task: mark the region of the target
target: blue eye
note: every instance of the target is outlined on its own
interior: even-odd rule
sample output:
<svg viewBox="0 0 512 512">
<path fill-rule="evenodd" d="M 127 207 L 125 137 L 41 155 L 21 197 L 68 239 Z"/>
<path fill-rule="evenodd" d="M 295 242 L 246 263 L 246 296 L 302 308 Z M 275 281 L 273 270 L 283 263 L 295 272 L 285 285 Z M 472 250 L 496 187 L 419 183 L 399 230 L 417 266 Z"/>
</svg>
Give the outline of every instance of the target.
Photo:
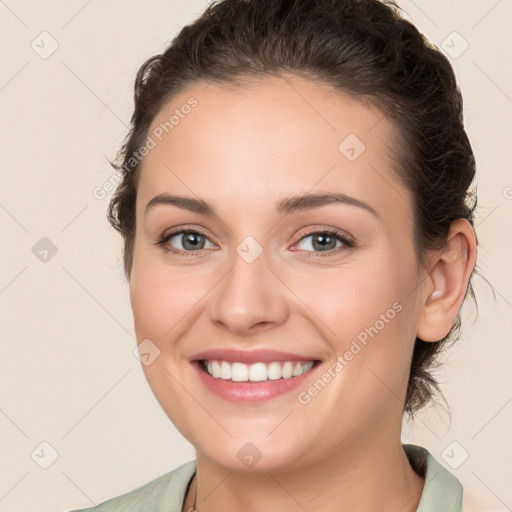
<svg viewBox="0 0 512 512">
<path fill-rule="evenodd" d="M 164 236 L 157 244 L 163 248 L 166 252 L 172 252 L 178 254 L 190 255 L 191 252 L 196 252 L 209 247 L 205 247 L 205 239 L 213 245 L 203 233 L 194 229 L 182 229 L 170 233 Z M 181 242 L 181 249 L 170 248 L 165 244 L 172 241 L 173 238 Z"/>
<path fill-rule="evenodd" d="M 348 240 L 344 239 L 338 235 L 334 233 L 324 232 L 316 232 L 302 238 L 298 243 L 304 242 L 305 240 L 310 239 L 309 243 L 304 244 L 301 250 L 318 250 L 322 252 L 335 249 L 343 245 L 348 245 Z"/>
<path fill-rule="evenodd" d="M 307 243 L 298 251 L 308 253 L 307 257 L 317 257 L 332 256 L 341 250 L 354 247 L 356 243 L 340 230 L 332 229 L 327 229 L 300 233 L 301 237 L 295 245 L 299 245 L 310 237 L 311 241 Z M 209 249 L 215 246 L 206 235 L 196 229 L 188 228 L 181 228 L 165 235 L 155 245 L 159 246 L 166 252 L 178 255 L 191 256 L 195 256 L 204 249 Z M 182 247 L 174 247 L 176 243 Z"/>
<path fill-rule="evenodd" d="M 308 257 L 318 258 L 319 257 L 327 257 L 337 255 L 342 250 L 353 247 L 355 246 L 355 242 L 342 232 L 336 229 L 331 228 L 322 230 L 301 233 L 302 236 L 296 245 L 300 244 L 306 240 L 311 238 L 311 241 L 305 243 L 299 250 L 306 253 Z"/>
</svg>

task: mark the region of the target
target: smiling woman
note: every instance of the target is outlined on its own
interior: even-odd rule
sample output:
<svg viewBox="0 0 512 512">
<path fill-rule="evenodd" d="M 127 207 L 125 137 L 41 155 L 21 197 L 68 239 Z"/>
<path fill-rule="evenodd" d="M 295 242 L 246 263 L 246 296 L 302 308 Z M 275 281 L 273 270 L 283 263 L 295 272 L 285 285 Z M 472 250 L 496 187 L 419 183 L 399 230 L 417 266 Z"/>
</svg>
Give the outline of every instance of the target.
<svg viewBox="0 0 512 512">
<path fill-rule="evenodd" d="M 137 74 L 132 127 L 116 163 L 123 177 L 110 204 L 109 219 L 124 238 L 124 263 L 139 346 L 159 355 L 142 369 L 163 411 L 196 450 L 196 458 L 138 489 L 100 505 L 102 511 L 130 510 L 219 512 L 228 510 L 276 511 L 460 512 L 463 492 L 461 484 L 422 447 L 400 442 L 403 414 L 413 416 L 440 390 L 430 371 L 444 345 L 458 336 L 460 307 L 471 292 L 477 242 L 472 222 L 476 201 L 469 191 L 475 172 L 474 156 L 463 125 L 462 99 L 450 63 L 399 12 L 397 5 L 370 0 L 226 0 L 210 5 L 198 20 L 182 29 L 165 52 L 148 60 Z"/>
</svg>

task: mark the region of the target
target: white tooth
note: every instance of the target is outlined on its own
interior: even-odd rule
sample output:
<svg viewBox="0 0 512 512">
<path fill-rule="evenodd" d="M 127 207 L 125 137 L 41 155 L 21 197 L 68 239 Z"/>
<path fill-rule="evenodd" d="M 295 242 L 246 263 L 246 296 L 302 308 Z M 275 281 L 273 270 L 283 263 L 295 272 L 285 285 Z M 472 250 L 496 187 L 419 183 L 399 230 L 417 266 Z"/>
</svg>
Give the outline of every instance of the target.
<svg viewBox="0 0 512 512">
<path fill-rule="evenodd" d="M 299 376 L 302 374 L 302 365 L 300 362 L 296 364 L 293 370 L 293 372 L 292 374 L 294 377 Z"/>
<path fill-rule="evenodd" d="M 220 366 L 218 361 L 214 360 L 213 362 L 212 360 L 212 376 L 216 378 L 219 378 L 220 376 Z"/>
<path fill-rule="evenodd" d="M 206 366 L 208 373 L 215 378 L 220 378 L 239 382 L 250 381 L 278 380 L 281 378 L 286 378 L 297 377 L 309 371 L 314 366 L 314 361 L 310 361 L 306 363 L 286 361 L 281 368 L 281 362 L 275 361 L 266 364 L 261 362 L 250 365 L 238 362 L 231 363 L 226 361 L 208 360 Z"/>
<path fill-rule="evenodd" d="M 249 377 L 249 367 L 245 364 L 238 362 L 234 362 L 231 367 L 231 379 L 234 381 L 248 381 Z"/>
<path fill-rule="evenodd" d="M 291 378 L 293 373 L 293 365 L 290 361 L 286 361 L 281 370 L 282 378 Z"/>
<path fill-rule="evenodd" d="M 263 381 L 267 379 L 267 369 L 265 364 L 261 362 L 260 363 L 256 363 L 250 366 L 249 371 L 249 380 L 252 381 Z"/>
<path fill-rule="evenodd" d="M 311 361 L 307 363 L 303 366 L 303 373 L 305 373 L 311 369 L 313 367 L 314 361 Z"/>
<path fill-rule="evenodd" d="M 223 379 L 227 380 L 231 379 L 231 364 L 225 361 L 222 361 L 220 367 L 220 378 Z"/>
<path fill-rule="evenodd" d="M 268 376 L 268 379 L 272 380 L 276 380 L 281 378 L 281 364 L 278 362 L 271 362 L 268 366 L 267 372 Z"/>
</svg>

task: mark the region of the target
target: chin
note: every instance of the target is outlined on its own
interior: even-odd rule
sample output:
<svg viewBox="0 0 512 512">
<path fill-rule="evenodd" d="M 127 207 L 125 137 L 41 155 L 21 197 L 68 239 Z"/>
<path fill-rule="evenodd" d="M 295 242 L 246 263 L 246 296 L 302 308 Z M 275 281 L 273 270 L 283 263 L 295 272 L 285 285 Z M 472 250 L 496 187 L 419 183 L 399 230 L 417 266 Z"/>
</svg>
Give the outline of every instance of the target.
<svg viewBox="0 0 512 512">
<path fill-rule="evenodd" d="M 300 457 L 296 446 L 283 446 L 282 443 L 279 447 L 265 439 L 263 435 L 261 441 L 255 440 L 251 442 L 247 435 L 242 439 L 231 439 L 227 442 L 216 444 L 220 449 L 212 451 L 211 446 L 207 446 L 204 450 L 199 447 L 196 450 L 198 460 L 204 457 L 210 460 L 216 464 L 230 471 L 251 473 L 254 472 L 278 472 L 291 470 L 299 466 L 301 457 Z"/>
</svg>

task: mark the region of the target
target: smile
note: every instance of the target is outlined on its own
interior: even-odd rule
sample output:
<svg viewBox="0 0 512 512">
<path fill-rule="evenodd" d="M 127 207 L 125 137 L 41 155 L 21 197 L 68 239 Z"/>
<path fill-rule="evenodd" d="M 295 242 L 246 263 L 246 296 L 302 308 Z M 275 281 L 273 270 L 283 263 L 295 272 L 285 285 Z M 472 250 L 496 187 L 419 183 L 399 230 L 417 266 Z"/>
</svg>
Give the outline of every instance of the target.
<svg viewBox="0 0 512 512">
<path fill-rule="evenodd" d="M 233 362 L 214 360 L 202 360 L 202 369 L 209 375 L 217 379 L 230 380 L 234 382 L 259 382 L 269 380 L 290 379 L 304 374 L 311 370 L 314 365 L 315 361 L 286 361 L 258 362 L 249 365 L 241 362 Z"/>
<path fill-rule="evenodd" d="M 311 353 L 297 353 L 280 351 L 270 347 L 251 350 L 243 350 L 237 347 L 221 347 L 214 349 L 209 349 L 191 355 L 189 360 L 199 380 L 201 387 L 209 393 L 229 402 L 248 405 L 262 402 L 282 396 L 286 401 L 285 395 L 290 396 L 292 392 L 298 388 L 307 386 L 309 381 L 313 380 L 325 365 L 324 361 Z"/>
</svg>

